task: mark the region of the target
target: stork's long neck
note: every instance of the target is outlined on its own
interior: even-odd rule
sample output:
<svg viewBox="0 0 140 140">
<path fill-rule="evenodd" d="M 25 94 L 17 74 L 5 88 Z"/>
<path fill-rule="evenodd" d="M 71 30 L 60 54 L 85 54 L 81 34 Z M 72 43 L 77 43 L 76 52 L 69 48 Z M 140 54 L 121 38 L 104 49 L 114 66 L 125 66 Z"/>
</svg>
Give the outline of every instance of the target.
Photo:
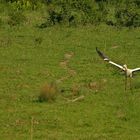
<svg viewBox="0 0 140 140">
<path fill-rule="evenodd" d="M 127 77 L 130 75 L 129 71 L 127 67 L 128 66 L 124 66 L 124 70 Z"/>
<path fill-rule="evenodd" d="M 129 68 L 125 68 L 126 73 L 128 69 Z"/>
<path fill-rule="evenodd" d="M 123 66 L 125 71 L 126 73 L 128 69 L 126 64 Z"/>
</svg>

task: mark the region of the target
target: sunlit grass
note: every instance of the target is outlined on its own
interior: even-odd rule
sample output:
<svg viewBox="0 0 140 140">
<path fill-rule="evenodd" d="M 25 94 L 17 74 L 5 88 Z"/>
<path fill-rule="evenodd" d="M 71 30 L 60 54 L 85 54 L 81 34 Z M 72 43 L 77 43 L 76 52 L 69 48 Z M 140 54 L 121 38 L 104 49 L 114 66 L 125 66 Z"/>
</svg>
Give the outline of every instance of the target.
<svg viewBox="0 0 140 140">
<path fill-rule="evenodd" d="M 140 139 L 139 131 L 140 133 L 140 104 L 139 100 L 140 82 L 140 76 L 139 72 L 133 80 L 133 94 L 128 90 L 124 92 L 124 76 L 120 72 L 106 64 L 99 58 L 95 50 L 96 46 L 103 51 L 113 60 L 121 64 L 127 63 L 130 67 L 134 68 L 140 65 L 139 47 L 140 41 L 139 37 L 140 33 L 140 29 L 119 29 L 103 26 L 91 26 L 72 28 L 62 27 L 56 26 L 52 28 L 40 29 L 33 26 L 22 26 L 10 28 L 11 27 L 5 25 L 5 28 L 0 28 L 1 35 L 0 38 L 0 101 L 1 105 L 0 114 L 0 139 L 30 139 L 31 120 L 33 116 L 33 139 L 54 139 L 58 140 L 99 139 L 133 139 L 137 140 Z M 41 103 L 37 102 L 40 86 L 47 82 L 56 82 L 59 92 L 59 94 L 55 102 L 51 103 Z M 85 99 L 79 102 L 67 102 L 67 99 L 73 99 L 72 92 L 73 87 L 78 90 L 77 96 L 81 94 L 85 96 Z M 68 54 L 73 54 L 69 59 Z M 62 62 L 66 64 L 62 66 Z"/>
</svg>

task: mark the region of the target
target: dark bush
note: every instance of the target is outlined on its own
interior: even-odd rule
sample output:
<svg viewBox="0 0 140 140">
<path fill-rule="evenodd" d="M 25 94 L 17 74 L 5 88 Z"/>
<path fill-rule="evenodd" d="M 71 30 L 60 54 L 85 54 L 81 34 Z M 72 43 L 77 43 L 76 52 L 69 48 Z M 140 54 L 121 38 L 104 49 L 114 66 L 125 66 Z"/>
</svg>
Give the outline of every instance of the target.
<svg viewBox="0 0 140 140">
<path fill-rule="evenodd" d="M 49 1 L 48 8 L 48 13 L 49 15 L 45 23 L 44 23 L 39 27 L 43 27 L 42 28 L 58 24 L 76 25 L 83 24 L 81 25 L 90 24 L 94 24 L 105 23 L 109 25 L 116 26 L 124 26 L 128 27 L 132 26 L 135 27 L 139 27 L 140 25 L 140 1 L 138 0 L 117 0 L 119 1 L 113 0 L 70 0 L 51 0 L 53 1 Z"/>
<path fill-rule="evenodd" d="M 58 24 L 65 24 L 70 26 L 73 25 L 77 25 L 96 24 L 105 23 L 109 25 L 115 26 L 136 27 L 140 27 L 140 0 L 5 0 L 8 2 L 12 3 L 14 9 L 19 10 L 29 9 L 34 10 L 38 7 L 39 3 L 43 3 L 47 5 L 48 15 L 45 22 L 40 25 L 41 28 L 52 26 Z"/>
<path fill-rule="evenodd" d="M 105 8 L 101 8 L 103 7 L 103 4 L 97 4 L 92 0 L 70 0 L 72 1 L 64 0 L 53 0 L 52 4 L 50 5 L 48 5 L 48 11 L 49 17 L 48 17 L 46 22 L 42 24 L 43 26 L 46 25 L 46 27 L 52 25 L 54 25 L 58 23 L 60 24 L 61 23 L 71 25 L 75 25 L 82 24 L 84 25 L 88 23 L 92 23 L 91 24 L 99 22 L 104 20 L 103 16 L 102 15 L 101 9 L 103 9 L 105 15 Z"/>
<path fill-rule="evenodd" d="M 137 5 L 133 4 L 135 3 L 131 3 L 123 6 L 120 5 L 117 9 L 116 7 L 116 10 L 115 17 L 117 21 L 117 25 L 122 26 L 131 27 L 129 26 L 138 27 L 140 26 L 140 10 Z"/>
</svg>

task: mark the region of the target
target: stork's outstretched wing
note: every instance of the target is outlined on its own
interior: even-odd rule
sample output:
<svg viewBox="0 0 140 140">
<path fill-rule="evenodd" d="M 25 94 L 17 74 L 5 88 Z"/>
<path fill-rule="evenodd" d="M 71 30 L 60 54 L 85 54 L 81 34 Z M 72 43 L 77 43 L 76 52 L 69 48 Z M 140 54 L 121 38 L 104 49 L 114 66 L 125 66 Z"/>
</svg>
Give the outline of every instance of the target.
<svg viewBox="0 0 140 140">
<path fill-rule="evenodd" d="M 98 49 L 96 46 L 96 50 L 100 57 L 109 63 L 123 70 L 124 71 L 125 70 L 124 67 L 109 60 L 109 58 L 99 50 Z"/>
<path fill-rule="evenodd" d="M 136 69 L 132 69 L 132 72 L 140 71 L 140 68 L 134 68 Z"/>
<path fill-rule="evenodd" d="M 109 61 L 109 58 L 99 50 L 98 49 L 96 46 L 96 50 L 100 57 L 106 61 Z"/>
<path fill-rule="evenodd" d="M 123 70 L 124 71 L 125 71 L 124 67 L 111 61 L 109 61 L 109 63 Z"/>
</svg>

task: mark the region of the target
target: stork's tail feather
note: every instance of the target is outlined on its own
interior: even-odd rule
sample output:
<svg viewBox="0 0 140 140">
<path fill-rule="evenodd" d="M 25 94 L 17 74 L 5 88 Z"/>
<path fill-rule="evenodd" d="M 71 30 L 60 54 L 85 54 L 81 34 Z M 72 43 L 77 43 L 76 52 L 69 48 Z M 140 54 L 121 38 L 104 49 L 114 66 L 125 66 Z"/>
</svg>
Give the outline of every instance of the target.
<svg viewBox="0 0 140 140">
<path fill-rule="evenodd" d="M 98 49 L 96 46 L 96 50 L 100 57 L 106 61 L 109 61 L 109 58 L 99 50 Z"/>
</svg>

